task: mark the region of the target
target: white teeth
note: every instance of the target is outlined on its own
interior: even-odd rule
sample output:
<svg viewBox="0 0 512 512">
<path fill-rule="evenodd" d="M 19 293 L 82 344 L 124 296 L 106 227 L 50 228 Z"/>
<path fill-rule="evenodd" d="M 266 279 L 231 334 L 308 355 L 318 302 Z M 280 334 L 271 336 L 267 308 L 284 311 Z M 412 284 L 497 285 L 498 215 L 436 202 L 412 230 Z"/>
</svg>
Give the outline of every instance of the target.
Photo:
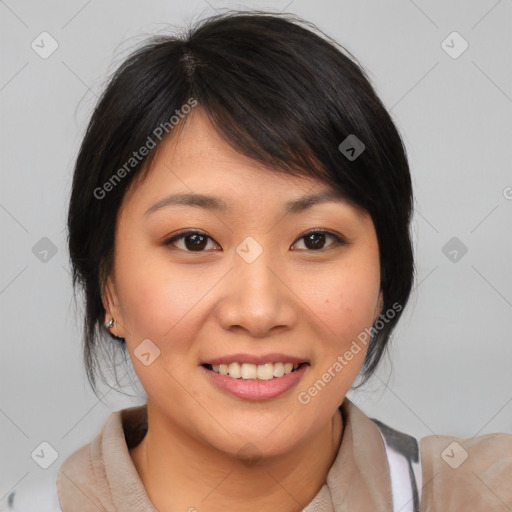
<svg viewBox="0 0 512 512">
<path fill-rule="evenodd" d="M 242 377 L 241 366 L 240 364 L 235 362 L 236 363 L 233 363 L 229 364 L 228 370 L 228 374 L 232 377 L 237 379 L 241 377 Z"/>
<path fill-rule="evenodd" d="M 284 367 L 283 363 L 279 362 L 278 363 L 274 363 L 273 367 L 273 376 L 276 377 L 282 377 L 284 374 Z"/>
<path fill-rule="evenodd" d="M 269 380 L 273 378 L 273 364 L 269 363 L 268 364 L 260 365 L 257 366 L 257 378 L 261 380 Z"/>
<path fill-rule="evenodd" d="M 257 367 L 253 364 L 251 364 L 243 363 L 241 367 L 241 377 L 244 379 L 253 379 L 257 378 Z M 230 371 L 230 375 L 235 376 L 231 374 L 231 372 Z"/>
<path fill-rule="evenodd" d="M 275 378 L 279 378 L 290 373 L 298 368 L 300 364 L 294 363 L 286 363 L 278 362 L 273 364 L 271 363 L 267 363 L 260 365 L 245 363 L 240 364 L 235 362 L 236 363 L 226 364 L 212 365 L 213 371 L 222 375 L 226 375 L 236 379 L 242 379 L 247 380 L 251 379 L 268 380 Z"/>
</svg>

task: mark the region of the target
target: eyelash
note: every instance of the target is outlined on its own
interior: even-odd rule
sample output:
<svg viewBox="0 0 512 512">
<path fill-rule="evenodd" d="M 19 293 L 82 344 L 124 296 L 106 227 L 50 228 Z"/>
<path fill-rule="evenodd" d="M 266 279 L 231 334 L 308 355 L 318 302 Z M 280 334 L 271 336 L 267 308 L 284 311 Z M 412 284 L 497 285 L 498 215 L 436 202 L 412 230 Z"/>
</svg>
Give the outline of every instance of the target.
<svg viewBox="0 0 512 512">
<path fill-rule="evenodd" d="M 326 235 L 334 240 L 334 243 L 323 249 L 313 250 L 303 249 L 307 252 L 323 252 L 335 246 L 341 246 L 349 244 L 344 238 L 330 231 L 319 229 L 313 229 L 300 236 L 294 244 L 311 234 L 322 234 Z M 179 234 L 163 242 L 165 246 L 171 246 L 175 242 L 186 237 L 187 236 L 196 234 L 204 236 L 210 240 L 215 241 L 206 233 L 199 230 L 191 230 Z M 208 252 L 206 251 L 191 251 L 187 249 L 183 249 L 177 248 L 180 250 L 191 253 L 197 253 Z"/>
</svg>

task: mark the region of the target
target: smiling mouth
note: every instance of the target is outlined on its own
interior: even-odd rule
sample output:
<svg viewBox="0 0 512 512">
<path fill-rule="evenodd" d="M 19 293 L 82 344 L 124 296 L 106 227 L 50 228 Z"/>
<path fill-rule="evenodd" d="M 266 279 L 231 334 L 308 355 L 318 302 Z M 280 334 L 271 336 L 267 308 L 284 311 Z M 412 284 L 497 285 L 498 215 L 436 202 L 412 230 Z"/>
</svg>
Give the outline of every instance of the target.
<svg viewBox="0 0 512 512">
<path fill-rule="evenodd" d="M 236 362 L 228 364 L 218 364 L 214 365 L 208 364 L 202 364 L 203 367 L 218 374 L 230 377 L 234 379 L 253 380 L 267 380 L 278 379 L 288 374 L 295 372 L 300 368 L 310 364 L 306 362 L 298 363 L 267 363 L 259 365 L 248 363 L 239 363 Z"/>
</svg>

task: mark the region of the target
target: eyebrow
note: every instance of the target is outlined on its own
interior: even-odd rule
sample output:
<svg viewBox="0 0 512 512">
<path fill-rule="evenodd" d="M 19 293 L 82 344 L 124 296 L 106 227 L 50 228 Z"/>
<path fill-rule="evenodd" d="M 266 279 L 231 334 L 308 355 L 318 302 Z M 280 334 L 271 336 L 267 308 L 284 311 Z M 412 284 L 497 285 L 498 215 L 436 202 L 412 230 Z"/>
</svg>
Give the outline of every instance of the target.
<svg viewBox="0 0 512 512">
<path fill-rule="evenodd" d="M 153 205 L 145 212 L 145 216 L 163 208 L 176 205 L 183 205 L 206 209 L 213 211 L 217 211 L 221 213 L 228 214 L 232 212 L 232 208 L 227 205 L 221 198 L 209 195 L 193 193 L 181 193 L 177 194 L 172 194 L 164 198 Z M 341 193 L 335 190 L 327 190 L 316 194 L 301 197 L 287 202 L 285 206 L 284 215 L 290 215 L 297 214 L 318 204 L 335 201 L 340 202 L 347 202 Z"/>
</svg>

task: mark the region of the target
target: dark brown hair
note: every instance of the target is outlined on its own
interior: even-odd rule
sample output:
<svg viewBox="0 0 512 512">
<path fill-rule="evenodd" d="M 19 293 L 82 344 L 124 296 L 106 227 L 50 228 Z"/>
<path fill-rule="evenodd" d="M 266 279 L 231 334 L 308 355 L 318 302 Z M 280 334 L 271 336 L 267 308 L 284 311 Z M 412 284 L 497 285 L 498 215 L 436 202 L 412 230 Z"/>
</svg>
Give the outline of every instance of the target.
<svg viewBox="0 0 512 512">
<path fill-rule="evenodd" d="M 132 53 L 114 73 L 95 108 L 77 158 L 68 215 L 69 247 L 75 287 L 81 286 L 85 294 L 84 357 L 89 381 L 96 392 L 96 375 L 99 368 L 98 347 L 103 344 L 118 344 L 127 356 L 123 339 L 110 340 L 103 325 L 105 312 L 102 300 L 102 287 L 112 268 L 115 229 L 118 211 L 128 187 L 146 169 L 160 142 L 157 127 L 167 127 L 174 113 L 193 98 L 207 114 L 222 137 L 235 149 L 276 171 L 318 179 L 340 191 L 349 202 L 370 213 L 379 241 L 383 311 L 394 309 L 396 314 L 372 337 L 361 375 L 364 382 L 374 372 L 410 294 L 414 270 L 409 226 L 413 202 L 410 172 L 402 140 L 389 114 L 377 96 L 364 70 L 348 52 L 312 25 L 290 14 L 232 11 L 205 19 L 181 36 L 156 36 Z M 364 151 L 356 158 L 349 158 L 338 146 L 351 134 L 364 144 Z M 149 144 L 150 138 L 156 146 L 143 158 L 126 166 L 138 149 Z"/>
</svg>

